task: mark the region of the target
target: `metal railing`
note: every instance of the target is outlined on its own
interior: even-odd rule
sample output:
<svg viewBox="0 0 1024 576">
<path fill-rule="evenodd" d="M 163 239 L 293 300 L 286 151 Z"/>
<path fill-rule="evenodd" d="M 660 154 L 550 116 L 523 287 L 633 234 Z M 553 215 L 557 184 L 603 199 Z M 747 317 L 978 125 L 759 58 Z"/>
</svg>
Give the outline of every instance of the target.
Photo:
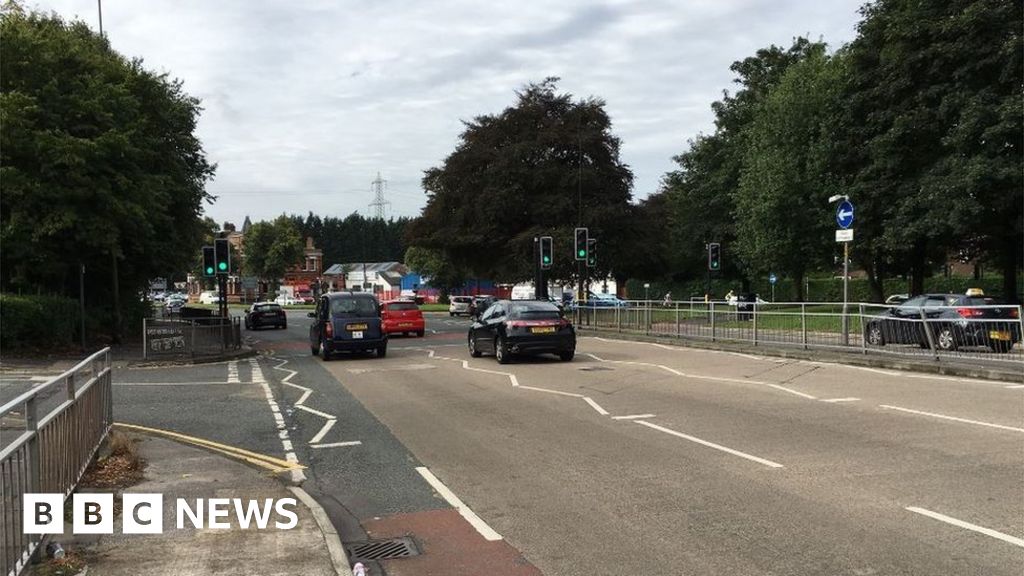
<svg viewBox="0 0 1024 576">
<path fill-rule="evenodd" d="M 143 359 L 170 356 L 196 356 L 219 353 L 240 348 L 242 343 L 240 320 L 237 316 L 226 318 L 217 317 L 192 319 L 160 319 L 146 318 L 143 322 Z"/>
<path fill-rule="evenodd" d="M 0 406 L 0 552 L 1 574 L 16 576 L 25 569 L 41 540 L 41 536 L 24 534 L 22 527 L 23 495 L 27 493 L 61 493 L 67 497 L 75 488 L 112 425 L 112 400 L 110 348 L 105 348 L 82 361 L 78 365 Z M 45 416 L 39 417 L 40 411 L 46 411 Z"/>
<path fill-rule="evenodd" d="M 577 327 L 646 335 L 830 350 L 924 357 L 939 360 L 955 359 L 983 363 L 1024 363 L 1024 346 L 1021 342 L 1023 328 L 1020 306 L 998 305 L 976 306 L 943 306 L 915 308 L 849 302 L 845 315 L 842 302 L 767 302 L 681 301 L 629 300 L 615 306 L 579 306 L 574 312 Z"/>
</svg>

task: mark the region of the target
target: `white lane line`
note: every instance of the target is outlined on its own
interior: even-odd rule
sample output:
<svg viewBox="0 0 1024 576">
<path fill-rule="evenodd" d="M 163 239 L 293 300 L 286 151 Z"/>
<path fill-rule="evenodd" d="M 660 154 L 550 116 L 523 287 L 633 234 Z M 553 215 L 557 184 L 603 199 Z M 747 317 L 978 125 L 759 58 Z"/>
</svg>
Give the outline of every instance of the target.
<svg viewBox="0 0 1024 576">
<path fill-rule="evenodd" d="M 336 423 L 336 419 L 331 419 L 327 420 L 323 426 L 313 438 L 308 442 L 311 444 L 316 444 L 320 442 L 327 433 Z"/>
<path fill-rule="evenodd" d="M 634 415 L 615 416 L 611 419 L 618 420 L 627 420 L 638 419 L 653 418 L 657 416 L 653 414 L 638 414 Z"/>
<path fill-rule="evenodd" d="M 426 467 L 417 467 L 416 469 L 420 474 L 433 488 L 437 492 L 465 518 L 486 540 L 491 541 L 502 540 L 502 536 L 495 531 L 488 525 L 467 506 L 449 489 Z"/>
<path fill-rule="evenodd" d="M 942 514 L 917 507 L 905 507 L 906 510 L 932 518 L 955 526 L 983 534 L 1009 543 L 1020 547 L 1024 547 L 1024 539 L 1019 538 L 1002 533 L 997 531 L 960 520 Z"/>
<path fill-rule="evenodd" d="M 536 387 L 522 385 L 518 387 L 523 389 L 560 395 L 577 398 L 584 398 L 584 396 L 580 394 L 573 393 Z"/>
<path fill-rule="evenodd" d="M 957 417 L 934 413 L 887 405 L 880 405 L 881 408 L 900 411 L 920 415 L 977 425 L 1006 430 L 1024 433 L 1024 428 L 1018 428 L 997 424 L 973 420 Z"/>
<path fill-rule="evenodd" d="M 1009 389 L 1024 389 L 1024 385 L 1008 385 L 1004 387 L 1006 388 Z"/>
<path fill-rule="evenodd" d="M 776 384 L 768 383 L 767 386 L 793 394 L 802 397 L 813 400 L 817 399 L 815 396 L 808 394 L 789 388 Z"/>
<path fill-rule="evenodd" d="M 217 385 L 240 384 L 247 384 L 249 383 L 236 382 L 208 381 L 203 382 L 115 382 L 111 385 L 118 386 L 194 386 Z"/>
<path fill-rule="evenodd" d="M 323 444 L 311 444 L 310 448 L 327 448 L 336 447 L 357 446 L 362 445 L 361 441 L 348 441 L 344 442 L 339 442 Z"/>
<path fill-rule="evenodd" d="M 256 359 L 250 359 L 250 365 L 252 369 L 252 375 L 254 383 L 259 383 L 264 393 L 273 415 L 285 453 L 285 460 L 294 463 L 298 463 L 290 438 L 278 405 L 273 395 L 271 388 L 263 376 L 261 367 Z M 305 481 L 306 477 L 301 469 L 294 469 L 290 471 L 292 482 L 299 483 Z"/>
<path fill-rule="evenodd" d="M 606 416 L 610 414 L 597 403 L 589 397 L 583 397 L 583 400 L 589 404 L 596 411 L 601 415 Z"/>
<path fill-rule="evenodd" d="M 228 364 L 228 377 L 227 381 L 230 383 L 236 383 L 240 382 L 238 372 L 238 361 L 230 361 Z"/>
<path fill-rule="evenodd" d="M 645 421 L 637 421 L 635 423 L 675 436 L 718 450 L 768 466 L 774 468 L 782 468 L 784 465 L 765 459 L 761 458 L 736 450 L 679 432 Z"/>
<path fill-rule="evenodd" d="M 336 419 L 336 417 L 330 414 L 308 407 L 304 405 L 295 405 L 295 408 L 302 410 L 309 413 L 314 414 L 326 419 L 331 420 Z"/>
<path fill-rule="evenodd" d="M 861 400 L 859 398 L 851 397 L 846 397 L 842 398 L 824 399 L 820 401 L 831 403 L 852 402 Z"/>
</svg>

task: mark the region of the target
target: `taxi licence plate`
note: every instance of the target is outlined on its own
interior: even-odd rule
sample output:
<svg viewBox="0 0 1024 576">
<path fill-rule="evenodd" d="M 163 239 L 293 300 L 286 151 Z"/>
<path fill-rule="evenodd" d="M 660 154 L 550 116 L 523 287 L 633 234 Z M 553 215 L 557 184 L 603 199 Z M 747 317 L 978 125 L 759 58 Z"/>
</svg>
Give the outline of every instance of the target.
<svg viewBox="0 0 1024 576">
<path fill-rule="evenodd" d="M 529 330 L 534 334 L 553 333 L 556 331 L 554 326 L 547 326 L 545 327 L 534 327 Z"/>
<path fill-rule="evenodd" d="M 346 324 L 346 330 L 352 331 L 365 330 L 368 328 L 367 324 Z"/>
<path fill-rule="evenodd" d="M 1010 340 L 1010 335 L 1008 331 L 989 331 L 989 338 L 993 340 L 997 340 L 1006 341 Z"/>
</svg>

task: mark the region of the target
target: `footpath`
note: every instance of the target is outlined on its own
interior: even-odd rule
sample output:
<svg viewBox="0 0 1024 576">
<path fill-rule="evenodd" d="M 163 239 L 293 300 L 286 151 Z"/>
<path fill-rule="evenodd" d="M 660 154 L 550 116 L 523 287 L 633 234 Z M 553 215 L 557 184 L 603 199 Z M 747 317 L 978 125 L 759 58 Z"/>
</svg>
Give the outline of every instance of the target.
<svg viewBox="0 0 1024 576">
<path fill-rule="evenodd" d="M 277 575 L 332 576 L 349 573 L 343 550 L 338 558 L 337 549 L 329 539 L 334 530 L 322 531 L 317 516 L 324 518 L 322 509 L 266 471 L 216 453 L 163 438 L 133 433 L 127 435 L 144 464 L 141 481 L 122 488 L 113 487 L 101 477 L 99 483 L 87 473 L 81 492 L 115 493 L 115 503 L 120 502 L 122 493 L 163 494 L 163 534 L 122 534 L 120 509 L 114 523 L 114 533 L 102 535 L 71 535 L 69 515 L 65 534 L 51 537 L 67 552 L 62 561 L 47 560 L 35 566 L 32 573 L 41 576 L 78 574 L 92 576 L 221 576 Z M 272 513 L 265 529 L 257 529 L 255 523 L 243 530 L 232 506 L 226 519 L 230 528 L 195 528 L 186 515 L 183 528 L 178 529 L 176 501 L 180 498 L 190 502 L 194 508 L 197 499 L 223 498 L 263 504 L 264 500 L 294 499 L 295 505 L 287 507 L 297 515 L 297 522 L 292 529 L 276 529 L 275 521 L 288 522 L 287 517 Z"/>
</svg>

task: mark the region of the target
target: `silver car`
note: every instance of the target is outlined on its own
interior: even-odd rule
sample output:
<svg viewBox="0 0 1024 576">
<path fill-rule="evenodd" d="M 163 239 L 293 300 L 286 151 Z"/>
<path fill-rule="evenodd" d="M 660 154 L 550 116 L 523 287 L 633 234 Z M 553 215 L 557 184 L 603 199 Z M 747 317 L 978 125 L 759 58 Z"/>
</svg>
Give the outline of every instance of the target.
<svg viewBox="0 0 1024 576">
<path fill-rule="evenodd" d="M 450 299 L 449 312 L 450 316 L 463 315 L 470 315 L 471 311 L 472 297 L 468 296 L 452 296 Z"/>
</svg>

